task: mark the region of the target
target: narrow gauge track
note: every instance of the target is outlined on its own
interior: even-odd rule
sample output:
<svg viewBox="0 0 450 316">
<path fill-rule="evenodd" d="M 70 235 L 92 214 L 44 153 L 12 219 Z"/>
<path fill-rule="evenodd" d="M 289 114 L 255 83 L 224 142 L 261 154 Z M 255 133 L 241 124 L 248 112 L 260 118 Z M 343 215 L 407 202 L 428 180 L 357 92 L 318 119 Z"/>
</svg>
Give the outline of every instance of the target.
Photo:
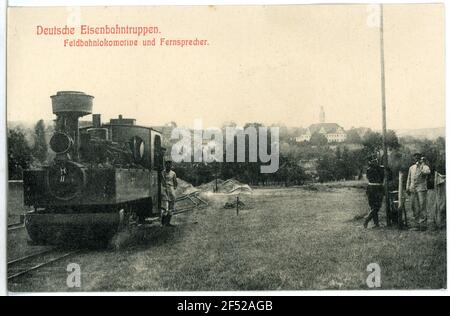
<svg viewBox="0 0 450 316">
<path fill-rule="evenodd" d="M 12 260 L 8 262 L 8 280 L 10 280 L 19 277 L 28 273 L 39 269 L 45 266 L 80 252 L 80 250 L 64 250 L 56 248 L 52 248 L 43 251 Z"/>
<path fill-rule="evenodd" d="M 186 200 L 190 201 L 191 205 L 185 206 L 178 209 L 174 212 L 175 215 L 181 213 L 192 210 L 196 208 L 200 208 L 208 206 L 208 204 L 206 201 L 199 197 L 199 192 L 197 191 L 198 192 L 193 192 L 189 194 L 186 194 L 177 198 L 175 202 L 179 203 L 185 200 Z"/>
<path fill-rule="evenodd" d="M 206 201 L 199 197 L 200 192 L 196 191 L 191 193 L 180 196 L 175 199 L 175 201 L 178 205 L 181 204 L 185 204 L 178 207 L 177 206 L 175 210 L 173 213 L 174 216 L 187 212 L 192 211 L 195 209 L 200 209 L 208 206 L 209 205 Z M 160 217 L 153 217 L 148 219 L 147 220 L 148 223 L 152 223 L 156 222 L 160 220 Z"/>
<path fill-rule="evenodd" d="M 25 228 L 25 226 L 23 222 L 16 222 L 18 223 L 8 224 L 8 231 L 10 231 L 18 229 Z"/>
<path fill-rule="evenodd" d="M 8 231 L 10 231 L 20 229 L 25 228 L 25 225 L 23 224 L 10 224 L 12 225 L 8 225 Z"/>
<path fill-rule="evenodd" d="M 8 280 L 14 279 L 39 269 L 45 266 L 80 252 L 82 250 L 64 250 L 53 247 L 52 248 L 16 259 L 12 260 L 7 263 L 8 269 Z M 194 209 L 208 206 L 207 202 L 200 198 L 198 192 L 194 192 L 182 196 L 176 199 L 176 202 L 188 201 L 189 205 L 183 206 L 175 211 L 174 215 L 190 211 Z M 15 223 L 8 226 L 8 230 L 13 230 L 23 228 L 25 227 L 23 223 Z M 159 220 L 158 216 L 148 220 L 152 222 Z"/>
</svg>

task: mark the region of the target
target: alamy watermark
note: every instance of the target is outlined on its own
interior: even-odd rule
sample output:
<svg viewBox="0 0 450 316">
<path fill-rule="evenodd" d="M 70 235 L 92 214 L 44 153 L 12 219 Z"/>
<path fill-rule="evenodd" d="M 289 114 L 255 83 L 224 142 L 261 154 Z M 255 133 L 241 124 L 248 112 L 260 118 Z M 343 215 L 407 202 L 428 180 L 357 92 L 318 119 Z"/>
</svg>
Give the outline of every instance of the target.
<svg viewBox="0 0 450 316">
<path fill-rule="evenodd" d="M 260 173 L 275 173 L 279 168 L 279 127 L 252 126 L 242 127 L 226 127 L 222 129 L 214 127 L 203 129 L 203 125 L 201 120 L 198 119 L 194 121 L 194 128 L 192 129 L 177 127 L 172 130 L 171 137 L 172 140 L 179 140 L 172 146 L 171 157 L 174 162 L 204 162 L 208 163 L 217 162 L 261 162 Z"/>
<path fill-rule="evenodd" d="M 67 266 L 66 271 L 69 273 L 67 277 L 66 282 L 67 287 L 72 288 L 80 288 L 81 286 L 81 268 L 79 264 L 75 263 L 69 263 Z"/>
<path fill-rule="evenodd" d="M 381 269 L 378 263 L 371 263 L 367 266 L 366 271 L 370 273 L 366 279 L 366 283 L 369 288 L 380 288 L 381 286 Z"/>
</svg>

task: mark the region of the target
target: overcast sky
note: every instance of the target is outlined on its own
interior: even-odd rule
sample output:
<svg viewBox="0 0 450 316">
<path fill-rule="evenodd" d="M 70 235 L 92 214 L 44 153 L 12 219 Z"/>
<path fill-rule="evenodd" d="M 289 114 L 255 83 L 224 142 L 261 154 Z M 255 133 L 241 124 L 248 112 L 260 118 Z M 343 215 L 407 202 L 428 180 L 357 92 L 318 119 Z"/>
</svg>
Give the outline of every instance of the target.
<svg viewBox="0 0 450 316">
<path fill-rule="evenodd" d="M 318 121 L 320 105 L 324 107 L 327 121 L 339 123 L 346 128 L 364 126 L 376 129 L 381 128 L 379 29 L 373 25 L 374 8 L 367 5 L 307 5 L 267 7 L 181 7 L 83 8 L 79 15 L 81 24 L 96 26 L 111 25 L 155 25 L 162 31 L 156 36 L 171 39 L 207 39 L 210 45 L 202 47 L 66 48 L 63 44 L 65 36 L 36 36 L 36 26 L 62 26 L 73 21 L 76 11 L 59 8 L 10 8 L 8 26 L 7 112 L 9 120 L 35 121 L 41 118 L 52 119 L 50 96 L 60 90 L 78 90 L 94 96 L 94 113 L 102 113 L 104 120 L 121 115 L 136 118 L 140 125 L 158 125 L 175 120 L 179 125 L 192 126 L 194 119 L 203 119 L 204 126 L 221 126 L 223 122 L 234 121 L 240 124 L 247 122 L 278 123 L 290 126 L 307 126 Z M 444 7 L 440 5 L 385 5 L 385 45 L 388 128 L 399 129 L 438 127 L 445 126 L 444 79 Z M 105 36 L 76 36 L 67 38 L 97 39 Z M 137 38 L 130 35 L 121 38 Z"/>
</svg>

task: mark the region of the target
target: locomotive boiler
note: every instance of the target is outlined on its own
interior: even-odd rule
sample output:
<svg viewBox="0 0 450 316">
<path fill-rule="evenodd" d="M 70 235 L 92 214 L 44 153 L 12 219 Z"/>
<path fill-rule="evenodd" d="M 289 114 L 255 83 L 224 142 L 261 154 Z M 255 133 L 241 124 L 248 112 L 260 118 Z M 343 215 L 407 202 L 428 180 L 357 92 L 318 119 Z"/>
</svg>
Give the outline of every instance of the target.
<svg viewBox="0 0 450 316">
<path fill-rule="evenodd" d="M 146 217 L 159 214 L 160 204 L 160 173 L 163 165 L 164 149 L 161 145 L 161 133 L 152 128 L 136 125 L 135 119 L 123 118 L 120 114 L 117 119 L 112 119 L 107 123 L 102 123 L 100 114 L 92 114 L 92 123 L 80 128 L 80 118 L 92 113 L 93 101 L 94 97 L 81 92 L 71 91 L 61 91 L 51 97 L 53 112 L 56 116 L 55 131 L 50 140 L 49 144 L 56 157 L 48 164 L 36 169 L 25 170 L 23 174 L 24 194 L 24 204 L 30 207 L 30 211 L 25 215 L 25 226 L 32 241 L 38 244 L 50 244 L 85 239 L 100 241 L 107 241 L 122 227 L 132 221 L 143 222 Z"/>
</svg>

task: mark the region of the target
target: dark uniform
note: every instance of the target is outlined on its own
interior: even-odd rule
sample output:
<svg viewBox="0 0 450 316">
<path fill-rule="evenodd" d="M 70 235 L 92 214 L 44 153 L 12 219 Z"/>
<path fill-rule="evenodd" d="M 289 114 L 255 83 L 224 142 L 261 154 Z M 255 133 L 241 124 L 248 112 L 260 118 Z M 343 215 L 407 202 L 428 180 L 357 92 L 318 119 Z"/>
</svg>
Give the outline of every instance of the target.
<svg viewBox="0 0 450 316">
<path fill-rule="evenodd" d="M 364 223 L 364 227 L 367 227 L 368 223 L 373 219 L 375 226 L 379 226 L 378 212 L 381 207 L 384 194 L 384 189 L 383 185 L 384 179 L 384 168 L 380 166 L 376 163 L 370 163 L 366 173 L 368 181 L 369 181 L 366 192 L 370 209 L 370 212 L 366 218 Z"/>
</svg>

